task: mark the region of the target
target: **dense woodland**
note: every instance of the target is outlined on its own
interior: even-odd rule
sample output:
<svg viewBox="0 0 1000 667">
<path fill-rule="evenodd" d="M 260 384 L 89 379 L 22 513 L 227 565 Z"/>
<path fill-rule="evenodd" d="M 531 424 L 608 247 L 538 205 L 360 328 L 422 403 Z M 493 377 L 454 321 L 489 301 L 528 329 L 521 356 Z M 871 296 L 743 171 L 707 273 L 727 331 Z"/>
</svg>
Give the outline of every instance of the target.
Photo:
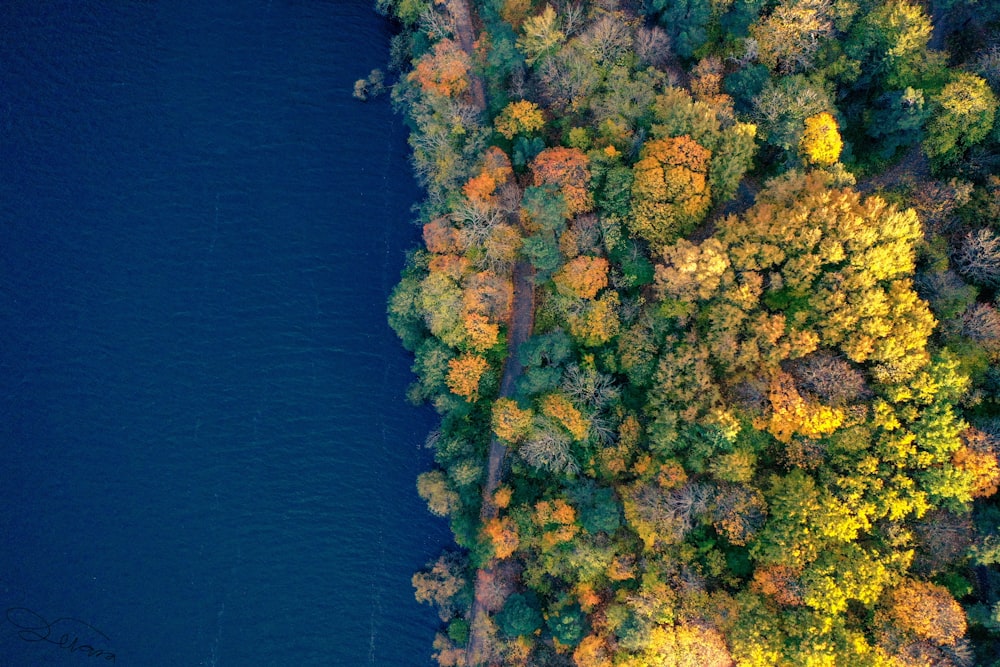
<svg viewBox="0 0 1000 667">
<path fill-rule="evenodd" d="M 425 245 L 413 251 L 389 303 L 389 321 L 415 359 L 411 400 L 432 403 L 442 419 L 427 441 L 438 464 L 416 481 L 432 512 L 449 518 L 457 544 L 412 578 L 418 600 L 436 605 L 443 625 L 431 651 L 441 665 L 941 667 L 1000 666 L 1000 315 L 997 305 L 1000 271 L 1000 1 L 974 0 L 378 0 L 400 29 L 392 44 L 392 98 L 410 125 L 414 167 L 428 195 L 417 211 Z M 491 454 L 506 453 L 498 479 L 490 481 Z M 532 333 L 524 345 L 507 344 L 519 325 Z M 515 291 L 518 276 L 532 288 Z"/>
</svg>

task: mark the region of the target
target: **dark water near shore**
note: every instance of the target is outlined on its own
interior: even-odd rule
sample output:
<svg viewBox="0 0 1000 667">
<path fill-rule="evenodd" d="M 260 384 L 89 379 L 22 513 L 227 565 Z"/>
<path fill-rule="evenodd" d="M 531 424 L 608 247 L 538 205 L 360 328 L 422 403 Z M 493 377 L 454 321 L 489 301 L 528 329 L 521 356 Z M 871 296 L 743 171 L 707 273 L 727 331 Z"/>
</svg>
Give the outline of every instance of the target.
<svg viewBox="0 0 1000 667">
<path fill-rule="evenodd" d="M 434 417 L 403 402 L 410 361 L 385 324 L 384 301 L 417 234 L 408 209 L 420 195 L 409 173 L 404 129 L 384 98 L 364 106 L 349 97 L 353 81 L 386 60 L 389 31 L 366 0 L 159 2 L 5 0 L 0 6 L 0 594 L 0 610 L 23 607 L 0 617 L 0 665 L 110 665 L 78 645 L 113 651 L 118 665 L 427 665 L 437 621 L 433 611 L 413 602 L 409 576 L 449 540 L 445 526 L 428 515 L 414 490 L 414 477 L 429 461 L 420 444 Z M 77 646 L 53 644 L 63 635 L 81 637 Z"/>
</svg>

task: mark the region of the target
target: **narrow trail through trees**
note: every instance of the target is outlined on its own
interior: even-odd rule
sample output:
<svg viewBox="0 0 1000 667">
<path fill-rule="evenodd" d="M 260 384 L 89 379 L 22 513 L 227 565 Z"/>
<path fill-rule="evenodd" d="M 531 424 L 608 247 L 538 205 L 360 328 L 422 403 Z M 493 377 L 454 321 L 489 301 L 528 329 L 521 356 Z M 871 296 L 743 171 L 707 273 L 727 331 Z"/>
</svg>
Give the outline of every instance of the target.
<svg viewBox="0 0 1000 667">
<path fill-rule="evenodd" d="M 500 397 L 510 397 L 514 394 L 516 383 L 523 370 L 518 349 L 531 337 L 534 321 L 534 270 L 528 262 L 521 260 L 513 268 L 513 299 L 508 330 L 508 355 L 505 363 L 499 391 Z M 486 642 L 483 633 L 487 612 L 483 603 L 497 560 L 493 559 L 477 572 L 473 601 L 469 614 L 470 632 L 466 653 L 466 663 L 468 667 L 484 664 L 489 658 L 484 650 Z M 494 499 L 495 493 L 500 484 L 508 448 L 494 435 L 490 444 L 486 480 L 482 490 L 481 523 L 498 516 L 498 508 Z M 448 0 L 447 7 L 453 19 L 457 39 L 462 49 L 473 59 L 474 55 L 475 30 L 472 11 L 467 0 Z M 480 113 L 486 113 L 486 100 L 482 78 L 470 72 L 470 92 L 473 104 Z M 510 219 L 520 229 L 520 216 L 513 212 Z"/>
<path fill-rule="evenodd" d="M 447 8 L 453 19 L 455 31 L 460 47 L 471 58 L 475 58 L 475 31 L 472 18 L 472 12 L 467 0 L 448 0 Z M 470 72 L 470 92 L 474 106 L 481 112 L 485 111 L 486 103 L 483 83 L 480 77 Z"/>
<path fill-rule="evenodd" d="M 508 340 L 509 350 L 500 387 L 500 397 L 511 397 L 514 393 L 516 382 L 524 369 L 519 357 L 519 348 L 531 335 L 534 319 L 534 275 L 532 267 L 525 260 L 516 264 L 513 271 L 514 293 Z M 483 604 L 489 583 L 494 580 L 493 573 L 497 559 L 493 559 L 477 572 L 473 603 L 469 614 L 470 632 L 466 655 L 466 665 L 471 667 L 485 663 L 483 630 L 487 612 Z M 482 490 L 481 522 L 497 517 L 499 510 L 493 498 L 502 478 L 503 468 L 508 448 L 494 435 L 490 445 L 487 478 Z"/>
</svg>

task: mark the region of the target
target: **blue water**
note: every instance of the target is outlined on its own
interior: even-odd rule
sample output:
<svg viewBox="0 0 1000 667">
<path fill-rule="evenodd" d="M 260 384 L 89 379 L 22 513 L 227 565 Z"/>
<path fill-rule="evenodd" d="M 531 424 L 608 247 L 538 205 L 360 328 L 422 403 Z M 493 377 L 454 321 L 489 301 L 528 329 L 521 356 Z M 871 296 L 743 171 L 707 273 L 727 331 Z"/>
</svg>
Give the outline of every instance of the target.
<svg viewBox="0 0 1000 667">
<path fill-rule="evenodd" d="M 118 665 L 428 665 L 437 616 L 413 600 L 409 576 L 449 541 L 445 525 L 429 516 L 414 490 L 415 475 L 429 464 L 421 445 L 434 415 L 404 404 L 410 362 L 385 324 L 385 299 L 417 234 L 409 208 L 420 195 L 409 173 L 404 129 L 385 99 L 363 105 L 350 97 L 353 81 L 385 61 L 390 30 L 365 0 L 160 2 L 3 0 L 0 11 L 0 609 L 15 609 L 0 618 L 0 665 L 110 665 L 81 644 L 115 654 Z"/>
</svg>

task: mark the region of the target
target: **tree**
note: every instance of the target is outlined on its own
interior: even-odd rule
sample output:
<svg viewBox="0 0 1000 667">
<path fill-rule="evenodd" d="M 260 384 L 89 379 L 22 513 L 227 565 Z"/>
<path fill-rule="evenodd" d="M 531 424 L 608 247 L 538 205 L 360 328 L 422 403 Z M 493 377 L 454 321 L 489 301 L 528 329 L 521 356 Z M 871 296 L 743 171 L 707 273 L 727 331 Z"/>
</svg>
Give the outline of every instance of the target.
<svg viewBox="0 0 1000 667">
<path fill-rule="evenodd" d="M 517 450 L 518 454 L 531 466 L 542 469 L 554 474 L 574 474 L 579 471 L 580 466 L 571 451 L 571 438 L 553 421 L 540 416 L 535 418 L 532 431 L 525 441 Z"/>
<path fill-rule="evenodd" d="M 771 565 L 755 569 L 751 586 L 751 590 L 773 598 L 777 603 L 787 606 L 797 606 L 803 604 L 804 588 L 800 580 L 801 570 L 784 565 Z"/>
<path fill-rule="evenodd" d="M 494 126 L 498 133 L 511 141 L 517 134 L 530 134 L 542 129 L 545 122 L 541 109 L 533 102 L 525 100 L 510 102 L 494 120 Z"/>
<path fill-rule="evenodd" d="M 843 423 L 844 415 L 843 411 L 807 401 L 798 393 L 790 376 L 780 372 L 775 374 L 771 381 L 769 396 L 771 407 L 769 418 L 760 422 L 778 441 L 787 444 L 796 436 L 814 439 L 831 434 Z"/>
<path fill-rule="evenodd" d="M 675 244 L 662 248 L 664 263 L 656 267 L 656 286 L 660 294 L 666 297 L 678 298 L 689 300 L 709 299 L 716 294 L 724 279 L 731 279 L 731 269 L 727 249 L 722 242 L 714 238 L 697 245 L 681 238 Z"/>
<path fill-rule="evenodd" d="M 383 14 L 391 14 L 397 18 L 404 24 L 411 25 L 417 22 L 424 13 L 430 9 L 430 4 L 429 0 L 376 0 L 376 9 Z"/>
<path fill-rule="evenodd" d="M 492 427 L 495 434 L 501 439 L 511 443 L 519 442 L 530 433 L 533 414 L 530 409 L 521 410 L 515 401 L 507 398 L 499 398 L 493 403 L 492 420 Z"/>
<path fill-rule="evenodd" d="M 418 476 L 417 483 L 418 494 L 426 501 L 431 512 L 438 516 L 447 516 L 454 512 L 460 505 L 460 500 L 458 495 L 452 488 L 445 474 L 439 470 L 434 470 L 423 473 Z"/>
<path fill-rule="evenodd" d="M 870 395 L 863 375 L 853 366 L 845 360 L 825 351 L 821 351 L 807 356 L 791 365 L 790 372 L 795 378 L 798 386 L 830 405 L 837 407 L 848 404 Z"/>
<path fill-rule="evenodd" d="M 712 512 L 713 527 L 733 545 L 744 546 L 750 543 L 764 525 L 768 509 L 762 494 L 755 488 L 742 484 L 722 484 L 719 489 Z M 741 482 L 749 482 L 752 475 L 752 470 L 751 474 L 742 476 Z M 745 452 L 734 452 L 723 457 L 737 456 Z"/>
<path fill-rule="evenodd" d="M 995 307 L 989 304 L 977 303 L 967 309 L 962 315 L 962 334 L 970 339 L 991 347 L 995 347 L 997 342 L 1000 338 L 1000 314 Z"/>
<path fill-rule="evenodd" d="M 494 556 L 499 559 L 503 559 L 512 555 L 517 549 L 520 543 L 516 524 L 508 517 L 495 517 L 488 520 L 483 526 L 483 534 L 488 538 L 493 549 Z"/>
<path fill-rule="evenodd" d="M 570 334 L 581 344 L 588 347 L 596 347 L 609 342 L 619 333 L 621 323 L 618 312 L 621 301 L 617 292 L 609 291 L 595 300 L 581 302 L 580 306 L 572 309 L 566 316 L 566 321 Z"/>
<path fill-rule="evenodd" d="M 522 25 L 522 36 L 517 39 L 517 47 L 524 53 L 526 61 L 530 66 L 544 56 L 554 51 L 565 40 L 566 36 L 559 28 L 559 20 L 557 14 L 550 5 L 546 5 L 544 10 L 540 14 L 527 18 Z"/>
<path fill-rule="evenodd" d="M 665 65 L 671 56 L 671 48 L 669 35 L 660 26 L 642 26 L 636 32 L 634 48 L 640 63 L 655 67 L 661 67 Z"/>
<path fill-rule="evenodd" d="M 969 147 L 985 139 L 992 128 L 998 103 L 996 96 L 982 78 L 968 73 L 958 73 L 939 93 L 931 98 L 932 115 L 927 124 L 927 136 L 923 143 L 924 150 L 935 166 L 940 168 L 956 162 Z"/>
<path fill-rule="evenodd" d="M 973 428 L 969 428 L 961 433 L 963 446 L 955 452 L 952 458 L 952 463 L 959 471 L 964 472 L 971 477 L 972 498 L 982 498 L 989 497 L 995 494 L 1000 486 L 1000 461 L 998 461 L 998 447 L 994 438 L 982 431 Z"/>
<path fill-rule="evenodd" d="M 509 316 L 513 298 L 513 286 L 510 279 L 499 275 L 492 271 L 488 270 L 479 272 L 467 277 L 464 284 L 463 299 L 463 307 L 467 312 L 482 314 L 494 322 L 505 322 Z"/>
<path fill-rule="evenodd" d="M 459 594 L 467 585 L 461 562 L 456 554 L 445 553 L 432 563 L 428 564 L 425 569 L 413 574 L 412 583 L 415 589 L 415 597 L 418 602 L 436 605 L 442 621 L 446 622 L 456 615 Z"/>
<path fill-rule="evenodd" d="M 828 91 L 803 75 L 781 77 L 778 81 L 768 80 L 753 101 L 753 116 L 757 122 L 763 139 L 774 146 L 786 150 L 792 150 L 798 145 L 805 128 L 805 119 L 834 108 Z"/>
<path fill-rule="evenodd" d="M 609 264 L 604 258 L 581 255 L 567 262 L 555 275 L 553 279 L 559 292 L 566 295 L 584 299 L 592 299 L 597 296 L 599 291 L 607 287 L 608 279 Z"/>
<path fill-rule="evenodd" d="M 974 282 L 987 287 L 995 287 L 1000 285 L 1000 236 L 988 228 L 984 228 L 966 234 L 955 259 L 959 272 Z"/>
<path fill-rule="evenodd" d="M 670 31 L 670 37 L 677 54 L 685 58 L 693 57 L 695 51 L 705 43 L 708 37 L 707 28 L 712 15 L 712 3 L 707 0 L 649 0 L 648 4 L 656 15 L 660 24 Z"/>
<path fill-rule="evenodd" d="M 692 624 L 685 623 L 677 626 L 675 632 L 678 654 L 677 667 L 734 667 L 734 662 L 723 637 L 719 631 L 713 628 Z"/>
<path fill-rule="evenodd" d="M 424 225 L 423 230 L 423 237 L 425 246 L 430 253 L 441 254 L 456 254 L 463 250 L 460 234 L 447 216 L 441 216 Z"/>
<path fill-rule="evenodd" d="M 771 364 L 808 354 L 821 345 L 840 351 L 854 363 L 875 362 L 906 377 L 927 362 L 926 342 L 935 323 L 925 303 L 919 299 L 907 277 L 914 270 L 914 244 L 921 236 L 919 221 L 912 210 L 900 211 L 876 196 L 863 200 L 851 189 L 830 187 L 834 177 L 821 171 L 805 174 L 791 174 L 775 181 L 758 195 L 756 203 L 740 218 L 730 217 L 720 222 L 717 238 L 728 248 L 735 281 L 725 281 L 719 286 L 724 298 L 708 306 L 708 341 L 717 362 L 734 370 L 756 368 L 763 360 Z M 762 290 L 764 276 L 770 276 L 767 291 Z M 766 305 L 766 313 L 756 310 Z"/>
<path fill-rule="evenodd" d="M 736 191 L 743 174 L 750 166 L 756 150 L 755 139 L 757 127 L 749 123 L 733 122 L 730 105 L 713 106 L 703 101 L 694 99 L 683 88 L 669 87 L 657 97 L 653 106 L 654 123 L 652 129 L 653 136 L 658 139 L 673 138 L 686 136 L 710 152 L 710 165 L 708 171 L 708 184 L 713 201 L 717 203 L 729 199 Z"/>
<path fill-rule="evenodd" d="M 542 626 L 543 619 L 540 612 L 528 600 L 525 596 L 519 593 L 515 593 L 508 598 L 504 607 L 496 616 L 497 623 L 502 631 L 509 637 L 531 635 Z"/>
<path fill-rule="evenodd" d="M 576 523 L 576 511 L 568 502 L 560 498 L 553 500 L 542 500 L 536 503 L 532 519 L 541 531 L 539 545 L 544 550 L 550 550 L 558 544 L 570 542 L 579 533 L 579 527 Z"/>
<path fill-rule="evenodd" d="M 928 68 L 928 46 L 932 30 L 932 23 L 921 7 L 905 0 L 878 5 L 855 23 L 845 44 L 845 53 L 861 62 L 861 69 L 865 76 L 859 84 L 875 83 L 891 89 L 900 89 L 918 84 Z"/>
<path fill-rule="evenodd" d="M 633 168 L 635 176 L 632 191 L 632 215 L 627 221 L 632 232 L 654 244 L 666 244 L 687 233 L 707 215 L 711 200 L 707 176 L 711 152 L 686 135 L 674 138 L 655 139 L 644 144 L 640 153 L 640 159 Z"/>
<path fill-rule="evenodd" d="M 588 630 L 586 618 L 578 604 L 561 607 L 557 610 L 550 610 L 546 619 L 546 626 L 561 647 L 574 648 L 583 638 Z"/>
<path fill-rule="evenodd" d="M 823 40 L 833 32 L 833 8 L 830 0 L 782 0 L 771 13 L 754 24 L 750 29 L 751 37 L 757 41 L 760 62 L 783 74 L 790 74 L 810 69 Z"/>
<path fill-rule="evenodd" d="M 579 644 L 573 652 L 573 659 L 577 667 L 612 667 L 611 658 L 607 643 L 600 635 L 591 634 L 581 640 Z"/>
<path fill-rule="evenodd" d="M 966 620 L 964 612 L 961 607 L 944 587 L 928 582 L 910 580 L 895 588 L 890 594 L 887 601 L 889 615 L 898 627 L 910 632 L 922 639 L 926 639 L 942 645 L 951 645 L 966 633 Z"/>
<path fill-rule="evenodd" d="M 468 75 L 470 67 L 469 57 L 456 42 L 450 39 L 443 39 L 435 44 L 432 50 L 417 60 L 413 71 L 408 75 L 408 79 L 418 84 L 425 92 L 447 97 L 455 97 L 465 92 L 469 85 Z"/>
<path fill-rule="evenodd" d="M 534 186 L 553 185 L 558 187 L 567 208 L 567 214 L 571 216 L 591 210 L 593 206 L 593 200 L 589 190 L 590 180 L 589 159 L 584 152 L 575 148 L 556 147 L 545 149 L 539 153 L 531 164 Z"/>
<path fill-rule="evenodd" d="M 917 142 L 923 134 L 923 127 L 931 112 L 922 90 L 907 87 L 903 90 L 890 91 L 878 98 L 865 114 L 866 122 L 866 135 L 878 141 L 880 146 L 879 155 L 883 158 L 890 158 L 901 148 L 910 146 Z"/>
<path fill-rule="evenodd" d="M 489 364 L 485 358 L 476 354 L 466 354 L 448 361 L 448 373 L 446 379 L 447 385 L 452 392 L 472 402 L 478 401 L 479 395 L 480 382 L 484 374 L 489 369 Z"/>
<path fill-rule="evenodd" d="M 805 119 L 805 131 L 800 141 L 799 149 L 808 162 L 820 166 L 829 166 L 835 163 L 839 158 L 843 145 L 836 121 L 827 111 Z"/>
<path fill-rule="evenodd" d="M 556 393 L 544 396 L 540 401 L 541 412 L 561 424 L 572 436 L 575 441 L 585 441 L 590 433 L 590 422 L 564 395 Z"/>
<path fill-rule="evenodd" d="M 466 312 L 463 320 L 468 339 L 468 348 L 477 352 L 484 352 L 497 345 L 499 338 L 499 326 L 490 321 L 488 317 L 476 312 Z"/>
<path fill-rule="evenodd" d="M 516 29 L 520 28 L 527 17 L 531 6 L 531 0 L 503 0 L 502 6 L 500 12 L 502 18 L 509 23 Z"/>
</svg>

